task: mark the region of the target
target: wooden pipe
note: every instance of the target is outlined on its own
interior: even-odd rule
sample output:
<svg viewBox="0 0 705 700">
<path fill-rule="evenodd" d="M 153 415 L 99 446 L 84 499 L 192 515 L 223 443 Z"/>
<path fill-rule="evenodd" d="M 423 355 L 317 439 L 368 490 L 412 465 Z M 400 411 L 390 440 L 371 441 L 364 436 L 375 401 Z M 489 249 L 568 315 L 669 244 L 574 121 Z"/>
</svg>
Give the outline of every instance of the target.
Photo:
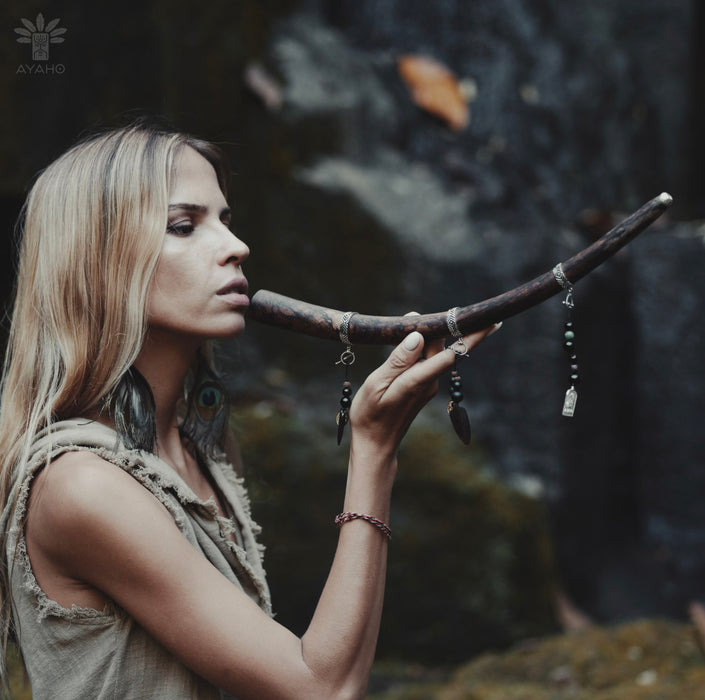
<svg viewBox="0 0 705 700">
<path fill-rule="evenodd" d="M 339 340 L 339 325 L 344 312 L 307 303 L 266 290 L 259 290 L 252 298 L 248 317 L 262 323 L 321 338 Z M 456 322 L 459 330 L 466 334 L 480 330 L 535 306 L 563 290 L 551 270 L 532 280 L 492 298 L 457 309 Z M 588 247 L 562 263 L 563 271 L 570 283 L 574 284 L 612 256 L 644 230 L 671 206 L 672 198 L 668 193 L 663 193 L 648 202 Z M 427 339 L 448 338 L 447 311 L 414 316 L 380 316 L 356 314 L 350 319 L 348 337 L 353 344 L 396 344 L 412 331 L 417 330 Z"/>
</svg>

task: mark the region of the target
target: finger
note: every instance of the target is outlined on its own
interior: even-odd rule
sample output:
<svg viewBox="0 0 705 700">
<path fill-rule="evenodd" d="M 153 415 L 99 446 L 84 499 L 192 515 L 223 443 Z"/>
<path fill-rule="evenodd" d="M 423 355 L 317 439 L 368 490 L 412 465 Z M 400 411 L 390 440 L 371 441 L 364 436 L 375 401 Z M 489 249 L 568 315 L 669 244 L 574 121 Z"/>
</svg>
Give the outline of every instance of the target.
<svg viewBox="0 0 705 700">
<path fill-rule="evenodd" d="M 416 363 L 422 353 L 424 346 L 424 337 L 417 331 L 413 331 L 398 345 L 394 349 L 387 359 L 371 376 L 386 385 L 390 384 L 400 375 L 406 371 Z"/>
<path fill-rule="evenodd" d="M 422 382 L 433 381 L 450 368 L 455 363 L 455 352 L 449 347 L 447 352 L 439 352 L 429 357 L 426 351 L 427 360 L 408 370 L 404 377 L 405 381 L 424 383 Z M 501 328 L 501 323 L 499 323 L 477 332 L 463 337 L 462 340 L 468 352 L 477 346 L 487 337 Z"/>
<path fill-rule="evenodd" d="M 469 351 L 478 345 L 486 338 L 498 331 L 502 326 L 502 321 L 487 328 L 467 336 L 463 337 L 463 341 Z"/>
<path fill-rule="evenodd" d="M 425 346 L 424 355 L 427 359 L 428 358 L 432 357 L 445 349 L 445 340 L 442 338 L 435 340 L 431 341 L 427 341 Z"/>
<path fill-rule="evenodd" d="M 418 331 L 414 331 L 405 338 L 392 352 L 385 363 L 369 376 L 372 381 L 378 382 L 382 393 L 386 392 L 397 379 L 397 390 L 404 391 L 412 391 L 414 386 L 417 394 L 421 385 L 435 382 L 439 376 L 448 370 L 455 363 L 455 354 L 451 349 L 447 352 L 438 352 L 422 362 L 417 362 L 425 346 L 424 338 Z M 497 324 L 488 328 L 464 337 L 463 341 L 468 351 L 474 348 L 488 335 L 498 329 Z"/>
<path fill-rule="evenodd" d="M 426 340 L 425 342 L 423 355 L 425 359 L 436 354 L 444 349 L 444 339 L 438 339 L 431 341 Z M 410 311 L 405 314 L 405 316 L 416 316 L 421 315 L 415 311 Z"/>
</svg>

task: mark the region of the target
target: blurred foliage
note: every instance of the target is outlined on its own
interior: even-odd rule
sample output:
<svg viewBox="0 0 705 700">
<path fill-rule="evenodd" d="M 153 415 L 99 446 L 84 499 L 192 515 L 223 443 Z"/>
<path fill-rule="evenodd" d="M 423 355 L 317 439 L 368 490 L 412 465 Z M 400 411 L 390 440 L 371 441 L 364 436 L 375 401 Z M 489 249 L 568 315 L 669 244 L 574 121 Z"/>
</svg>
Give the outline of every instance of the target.
<svg viewBox="0 0 705 700">
<path fill-rule="evenodd" d="M 379 644 L 379 655 L 432 663 L 454 663 L 486 649 L 506 646 L 514 641 L 553 630 L 555 581 L 552 551 L 541 504 L 501 483 L 481 470 L 482 453 L 476 448 L 460 446 L 449 427 L 442 434 L 429 427 L 413 427 L 402 450 L 391 520 L 394 537 L 390 552 L 387 594 Z M 240 439 L 255 518 L 263 527 L 262 541 L 268 546 L 265 562 L 278 620 L 301 634 L 305 630 L 323 586 L 337 540 L 331 520 L 341 507 L 345 484 L 346 451 L 336 448 L 334 428 L 321 426 L 291 411 L 288 415 L 265 402 L 233 410 L 235 427 Z"/>
</svg>

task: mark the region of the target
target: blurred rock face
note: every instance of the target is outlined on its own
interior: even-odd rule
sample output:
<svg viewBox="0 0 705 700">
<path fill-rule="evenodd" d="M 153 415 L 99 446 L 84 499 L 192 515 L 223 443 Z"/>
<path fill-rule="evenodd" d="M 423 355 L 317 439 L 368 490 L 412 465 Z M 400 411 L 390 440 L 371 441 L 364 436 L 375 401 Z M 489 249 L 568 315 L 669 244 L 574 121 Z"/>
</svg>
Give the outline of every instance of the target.
<svg viewBox="0 0 705 700">
<path fill-rule="evenodd" d="M 286 212 L 304 211 L 308 269 L 327 270 L 329 244 L 310 243 L 334 236 L 342 254 L 333 257 L 334 268 L 347 282 L 317 290 L 318 277 L 293 280 L 287 292 L 339 308 L 371 312 L 434 311 L 487 298 L 529 279 L 592 242 L 628 212 L 673 182 L 678 170 L 666 153 L 676 138 L 655 123 L 679 106 L 685 110 L 685 87 L 656 85 L 652 79 L 668 67 L 646 48 L 657 30 L 657 3 L 623 14 L 600 4 L 567 9 L 547 3 L 540 14 L 518 1 L 480 7 L 478 3 L 390 4 L 342 2 L 318 16 L 285 20 L 272 33 L 267 66 L 282 81 L 282 106 L 270 119 L 305 134 L 291 163 Z M 705 299 L 702 240 L 694 225 L 656 227 L 576 287 L 576 320 L 582 379 L 575 419 L 559 417 L 568 371 L 561 344 L 564 310 L 559 297 L 511 321 L 466 364 L 475 439 L 487 448 L 490 465 L 510 479 L 538 483 L 551 506 L 560 566 L 568 591 L 597 616 L 612 619 L 652 612 L 682 614 L 688 599 L 700 593 L 700 533 L 705 521 L 693 483 L 699 483 L 702 448 L 699 425 L 704 413 L 694 405 L 702 394 L 695 358 L 703 350 L 703 331 L 695 318 Z M 411 52 L 439 57 L 464 81 L 474 84 L 470 125 L 455 131 L 417 105 L 398 73 L 397 56 Z M 308 352 L 307 368 L 282 358 L 284 365 L 320 379 L 334 349 Z M 281 288 L 287 276 L 283 268 L 274 277 L 265 262 L 262 285 Z M 666 35 L 688 20 L 685 11 L 660 25 Z M 385 250 L 385 265 L 366 265 L 364 255 L 378 256 Z M 674 366 L 668 357 L 690 357 Z"/>
<path fill-rule="evenodd" d="M 67 27 L 62 82 L 5 74 L 3 100 L 13 105 L 0 170 L 1 202 L 9 212 L 19 202 L 29 176 L 88 125 L 133 107 L 165 113 L 181 127 L 226 144 L 235 165 L 232 197 L 239 232 L 254 250 L 247 270 L 253 289 L 263 287 L 335 308 L 380 314 L 438 311 L 498 294 L 545 271 L 587 245 L 622 215 L 666 188 L 693 211 L 698 198 L 680 197 L 686 165 L 697 156 L 689 124 L 689 33 L 693 18 L 688 5 L 663 0 L 575 2 L 512 0 L 484 3 L 455 0 L 388 2 L 353 0 L 261 3 L 216 1 L 205 16 L 185 2 L 157 4 L 149 15 L 134 2 L 120 18 L 108 19 L 67 6 L 61 23 Z M 700 591 L 704 564 L 705 510 L 699 506 L 703 444 L 702 315 L 705 296 L 703 235 L 695 224 L 671 224 L 648 233 L 576 287 L 576 323 L 582 379 L 575 419 L 559 416 L 568 373 L 561 342 L 564 309 L 558 297 L 509 321 L 463 365 L 466 403 L 485 467 L 549 503 L 562 581 L 577 602 L 602 619 L 681 611 Z M 317 425 L 330 423 L 338 402 L 340 346 L 288 335 L 251 324 L 246 338 L 225 350 L 233 389 L 242 402 L 266 400 Z M 453 129 L 441 111 L 428 111 L 399 74 L 400 56 L 426 57 L 446 66 L 468 108 L 468 122 Z M 357 385 L 382 356 L 380 349 L 359 348 L 353 375 Z M 455 440 L 445 415 L 443 386 L 438 404 L 427 410 L 429 422 Z M 109 23 L 114 29 L 99 53 L 88 29 Z M 8 27 L 25 9 L 10 2 L 2 11 Z M 459 553 L 441 548 L 450 561 Z M 129 57 L 121 47 L 129 34 Z"/>
</svg>

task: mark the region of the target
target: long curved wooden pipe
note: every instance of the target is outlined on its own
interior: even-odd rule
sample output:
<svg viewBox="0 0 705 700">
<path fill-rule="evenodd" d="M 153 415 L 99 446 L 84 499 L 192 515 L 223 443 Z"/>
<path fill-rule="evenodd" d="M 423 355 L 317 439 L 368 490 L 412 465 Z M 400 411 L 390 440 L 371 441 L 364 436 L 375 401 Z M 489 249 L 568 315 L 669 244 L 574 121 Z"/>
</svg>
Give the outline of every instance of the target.
<svg viewBox="0 0 705 700">
<path fill-rule="evenodd" d="M 344 312 L 307 303 L 266 290 L 259 290 L 252 298 L 249 313 L 251 319 L 288 330 L 321 338 L 339 340 L 339 326 Z M 466 334 L 480 330 L 535 306 L 562 291 L 551 270 L 526 283 L 495 297 L 458 309 L 456 313 L 456 322 L 459 330 Z M 648 202 L 622 222 L 588 247 L 562 263 L 564 274 L 573 285 L 612 256 L 656 220 L 672 204 L 672 197 L 665 192 Z M 427 340 L 450 336 L 447 325 L 447 311 L 418 316 L 379 316 L 356 314 L 350 320 L 348 334 L 350 341 L 356 344 L 396 344 L 414 330 L 421 332 Z"/>
</svg>

